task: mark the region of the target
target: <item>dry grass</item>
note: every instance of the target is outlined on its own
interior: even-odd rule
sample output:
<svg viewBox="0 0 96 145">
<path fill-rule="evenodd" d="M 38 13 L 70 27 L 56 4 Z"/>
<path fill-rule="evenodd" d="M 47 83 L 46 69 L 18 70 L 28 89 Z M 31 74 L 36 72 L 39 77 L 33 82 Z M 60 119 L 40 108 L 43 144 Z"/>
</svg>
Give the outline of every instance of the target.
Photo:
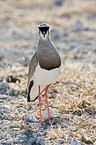
<svg viewBox="0 0 96 145">
<path fill-rule="evenodd" d="M 62 143 L 63 144 L 70 144 L 71 140 L 75 139 L 80 141 L 86 144 L 95 143 L 95 137 L 94 124 L 96 124 L 95 116 L 96 114 L 96 70 L 95 65 L 78 62 L 73 63 L 70 61 L 66 60 L 65 64 L 62 67 L 62 71 L 58 79 L 59 83 L 58 84 L 54 84 L 50 87 L 49 92 L 49 106 L 52 105 L 53 109 L 57 112 L 61 114 L 61 118 L 56 122 L 55 129 L 53 125 L 44 131 L 48 133 L 48 139 L 54 141 L 54 144 L 56 144 L 56 139 L 62 139 Z M 95 22 L 87 19 L 87 17 L 82 17 L 86 13 L 91 13 L 96 14 L 96 1 L 82 1 L 84 0 L 76 1 L 64 1 L 62 7 L 57 7 L 53 5 L 52 9 L 50 7 L 54 2 L 50 0 L 47 2 L 44 0 L 31 0 L 27 1 L 23 0 L 19 0 L 15 1 L 11 0 L 7 0 L 5 1 L 0 1 L 1 8 L 0 9 L 0 20 L 5 23 L 8 23 L 8 26 L 12 26 L 12 33 L 22 34 L 22 32 L 28 28 L 31 30 L 31 28 L 37 29 L 37 25 L 45 21 L 51 25 L 59 25 L 58 30 L 61 29 L 63 33 L 65 27 L 71 27 L 71 29 L 79 18 L 82 23 L 83 20 L 83 25 L 89 28 L 96 28 Z M 25 90 L 27 82 L 28 67 L 23 67 L 20 65 L 15 66 L 10 68 L 0 70 L 0 76 L 5 78 L 10 75 L 16 74 L 20 80 L 20 82 L 13 83 L 9 83 L 8 90 L 12 89 L 19 93 L 23 93 Z M 28 42 L 27 40 L 20 40 L 16 41 L 7 41 L 3 43 L 0 43 L 1 48 L 6 48 L 8 49 L 18 47 L 25 45 L 30 45 L 30 48 L 34 46 L 34 42 L 32 41 Z M 90 30 L 85 32 L 81 32 L 77 33 L 75 32 L 71 32 L 69 37 L 83 36 L 87 37 L 96 36 Z M 16 103 L 16 98 L 12 100 L 16 106 L 14 109 L 16 112 L 18 107 L 26 107 L 26 99 L 23 98 Z M 30 111 L 30 116 L 39 116 L 38 106 L 38 100 L 34 102 L 34 107 Z M 24 113 L 20 112 L 20 113 L 17 112 L 16 118 L 22 119 L 24 117 Z M 64 57 L 69 58 L 74 58 L 74 55 L 64 55 Z M 44 110 L 46 106 L 44 104 L 44 99 L 42 97 L 42 105 Z M 4 63 L 7 67 L 9 62 L 6 58 Z M 81 54 L 78 53 L 77 58 L 81 58 Z M 30 50 L 25 50 L 26 54 L 30 52 Z M 41 6 L 43 12 L 41 15 Z M 63 140 L 62 138 L 61 135 L 64 135 Z M 60 125 L 58 122 L 61 122 L 61 127 Z M 16 59 L 15 61 L 14 65 L 16 63 Z M 37 118 L 39 121 L 39 117 Z M 72 132 L 72 134 L 69 133 Z"/>
<path fill-rule="evenodd" d="M 66 60 L 66 62 L 62 69 L 62 72 L 59 78 L 60 83 L 59 84 L 56 88 L 58 90 L 58 94 L 55 99 L 54 105 L 53 106 L 60 111 L 58 112 L 61 113 L 63 118 L 62 117 L 63 120 L 61 121 L 67 122 L 65 121 L 65 117 L 66 118 L 64 114 L 68 114 L 69 118 L 69 121 L 67 121 L 70 125 L 65 126 L 62 130 L 60 126 L 56 129 L 52 128 L 49 130 L 49 134 L 51 138 L 55 139 L 61 137 L 59 136 L 64 135 L 65 139 L 66 140 L 62 142 L 64 143 L 68 143 L 68 141 L 70 142 L 70 134 L 69 132 L 73 131 L 73 135 L 71 137 L 73 137 L 78 140 L 82 142 L 82 141 L 86 143 L 91 141 L 91 143 L 95 141 L 95 136 L 93 126 L 96 121 L 94 116 L 96 115 L 96 72 L 96 68 L 90 64 L 89 65 L 81 63 L 72 63 L 69 61 L 67 62 Z"/>
<path fill-rule="evenodd" d="M 8 3 L 12 6 L 14 6 L 14 8 L 19 8 L 17 7 L 21 8 L 19 7 L 24 8 L 29 7 L 29 8 L 33 6 L 41 6 L 45 4 L 47 4 L 51 3 L 51 0 L 47 1 L 47 3 L 46 2 L 45 0 L 40 0 L 42 1 L 38 0 L 27 0 L 29 1 L 22 0 L 12 1 L 14 0 L 9 0 Z"/>
<path fill-rule="evenodd" d="M 54 125 L 48 128 L 45 132 L 48 136 L 48 139 L 53 142 L 56 143 L 56 139 L 59 139 L 63 142 L 60 144 L 66 144 L 70 143 L 73 139 L 79 140 L 81 143 L 90 144 L 94 143 L 95 141 L 95 136 L 94 125 L 96 122 L 95 118 L 96 112 L 96 69 L 94 65 L 90 64 L 76 62 L 72 63 L 72 62 L 68 60 L 67 59 L 65 63 L 62 67 L 62 70 L 60 75 L 58 79 L 59 83 L 58 84 L 54 84 L 50 87 L 49 92 L 49 106 L 53 105 L 53 110 L 55 110 L 62 115 L 61 116 L 56 123 L 58 124 L 54 129 Z M 2 74 L 2 78 L 4 75 L 4 77 L 10 74 L 14 74 L 14 73 L 18 75 L 21 74 L 24 76 L 18 78 L 22 81 L 19 83 L 20 82 L 15 83 L 17 84 L 9 83 L 9 88 L 13 88 L 15 91 L 20 93 L 24 92 L 24 91 L 26 87 L 27 73 L 28 68 L 22 67 L 20 65 L 17 69 L 15 65 L 14 67 L 5 71 L 6 73 Z M 39 120 L 38 101 L 37 99 L 33 104 L 32 106 L 36 105 L 35 106 L 35 107 L 30 110 L 29 113 L 31 115 L 36 116 L 37 120 Z M 22 100 L 16 103 L 16 102 L 15 98 L 12 102 L 16 104 L 15 108 L 22 107 L 24 108 L 27 104 L 26 103 L 26 99 L 22 103 Z M 17 113 L 18 114 L 14 116 L 22 120 L 24 117 L 24 113 L 22 112 Z M 44 98 L 42 98 L 42 113 L 45 108 Z M 33 130 L 29 123 L 28 127 Z M 57 123 L 61 121 L 61 125 Z M 17 109 L 14 110 L 16 114 L 16 110 Z M 23 126 L 24 128 L 24 123 Z"/>
<path fill-rule="evenodd" d="M 31 27 L 34 27 L 34 25 L 45 22 L 53 25 L 57 25 L 61 26 L 61 25 L 65 27 L 73 26 L 76 20 L 76 18 L 72 16 L 74 15 L 82 15 L 87 12 L 96 14 L 96 2 L 94 1 L 81 1 L 83 0 L 77 1 L 65 1 L 61 7 L 60 8 L 55 7 L 49 8 L 48 5 L 50 6 L 54 3 L 50 0 L 46 3 L 47 2 L 43 0 L 39 1 L 39 0 L 34 1 L 36 0 L 30 1 L 32 0 L 26 1 L 22 0 L 14 1 L 10 0 L 5 2 L 1 1 L 0 4 L 2 6 L 0 10 L 1 14 L 0 18 L 4 21 L 12 21 L 13 24 L 21 26 L 23 25 L 27 25 L 32 24 L 33 26 Z M 66 22 L 66 16 L 69 15 L 71 16 L 67 23 Z M 41 15 L 41 8 L 43 12 Z M 71 18 L 72 17 L 72 20 Z"/>
<path fill-rule="evenodd" d="M 60 101 L 61 100 L 58 106 L 59 109 L 60 107 L 61 112 L 66 109 L 73 109 L 74 111 L 74 107 L 78 106 L 80 103 L 80 102 L 84 101 L 90 103 L 93 107 L 95 103 L 95 98 L 94 96 L 96 92 L 96 68 L 90 64 L 87 66 L 83 64 L 79 63 L 73 63 L 73 64 L 69 62 L 64 65 L 60 78 L 60 83 L 60 87 L 58 91 L 60 92 L 62 89 L 62 96 L 64 97 L 60 97 Z M 58 98 L 57 101 L 59 98 L 58 96 Z"/>
<path fill-rule="evenodd" d="M 62 8 L 58 10 L 57 13 L 61 16 L 72 14 L 72 15 L 76 14 L 74 15 L 81 15 L 87 12 L 90 12 L 96 14 L 96 2 L 95 1 L 91 1 L 87 3 L 87 0 L 86 2 L 81 0 L 79 1 L 72 1 L 68 3 L 69 2 L 63 3 L 65 4 L 61 7 Z"/>
</svg>

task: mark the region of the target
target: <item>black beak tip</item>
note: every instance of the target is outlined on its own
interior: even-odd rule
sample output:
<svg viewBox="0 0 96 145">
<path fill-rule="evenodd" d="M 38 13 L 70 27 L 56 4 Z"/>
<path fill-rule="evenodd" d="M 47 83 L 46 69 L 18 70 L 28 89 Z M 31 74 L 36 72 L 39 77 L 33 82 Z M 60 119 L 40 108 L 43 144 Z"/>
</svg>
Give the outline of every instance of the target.
<svg viewBox="0 0 96 145">
<path fill-rule="evenodd" d="M 43 35 L 45 39 L 45 34 L 43 34 Z"/>
</svg>

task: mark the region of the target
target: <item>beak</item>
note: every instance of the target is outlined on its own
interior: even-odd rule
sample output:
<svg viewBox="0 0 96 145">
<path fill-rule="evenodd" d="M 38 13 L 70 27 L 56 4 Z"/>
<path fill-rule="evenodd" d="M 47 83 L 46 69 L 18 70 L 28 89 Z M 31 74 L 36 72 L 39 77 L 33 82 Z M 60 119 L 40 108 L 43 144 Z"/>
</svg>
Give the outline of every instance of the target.
<svg viewBox="0 0 96 145">
<path fill-rule="evenodd" d="M 46 34 L 44 30 L 42 33 L 45 39 L 45 34 Z"/>
<path fill-rule="evenodd" d="M 43 34 L 43 35 L 45 39 L 45 34 Z"/>
</svg>

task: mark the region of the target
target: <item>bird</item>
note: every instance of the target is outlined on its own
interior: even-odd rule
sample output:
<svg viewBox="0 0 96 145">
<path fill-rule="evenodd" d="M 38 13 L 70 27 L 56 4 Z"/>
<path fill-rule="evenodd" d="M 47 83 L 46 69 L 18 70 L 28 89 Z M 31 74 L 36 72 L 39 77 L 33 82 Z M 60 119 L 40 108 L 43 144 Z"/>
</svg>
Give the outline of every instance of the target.
<svg viewBox="0 0 96 145">
<path fill-rule="evenodd" d="M 40 118 L 40 122 L 42 123 L 41 106 L 41 94 L 45 89 L 45 97 L 47 106 L 48 116 L 48 120 L 50 120 L 50 115 L 48 101 L 47 95 L 49 86 L 55 81 L 60 73 L 61 67 L 61 58 L 58 51 L 51 40 L 50 41 L 49 30 L 50 26 L 49 25 L 44 23 L 45 24 L 41 24 L 38 26 L 39 34 L 39 41 L 36 50 L 31 59 L 29 65 L 28 79 L 27 88 L 28 86 L 27 102 L 31 102 L 37 100 L 35 99 L 39 98 L 39 106 Z"/>
</svg>

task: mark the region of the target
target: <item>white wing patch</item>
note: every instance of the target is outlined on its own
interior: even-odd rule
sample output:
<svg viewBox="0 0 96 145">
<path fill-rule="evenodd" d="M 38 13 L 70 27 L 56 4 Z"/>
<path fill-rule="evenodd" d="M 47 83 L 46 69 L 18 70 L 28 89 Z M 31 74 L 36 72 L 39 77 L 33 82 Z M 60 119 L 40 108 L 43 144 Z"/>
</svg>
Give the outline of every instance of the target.
<svg viewBox="0 0 96 145">
<path fill-rule="evenodd" d="M 39 63 L 38 66 L 37 66 L 33 76 L 30 81 L 33 80 L 34 82 L 34 84 L 32 88 L 31 87 L 30 96 L 30 101 L 34 100 L 38 95 L 38 87 L 40 84 L 40 91 L 42 92 L 45 88 L 46 86 L 53 83 L 57 78 L 60 72 L 61 68 L 61 67 L 54 69 L 50 70 L 46 70 L 41 68 L 40 67 Z"/>
</svg>

